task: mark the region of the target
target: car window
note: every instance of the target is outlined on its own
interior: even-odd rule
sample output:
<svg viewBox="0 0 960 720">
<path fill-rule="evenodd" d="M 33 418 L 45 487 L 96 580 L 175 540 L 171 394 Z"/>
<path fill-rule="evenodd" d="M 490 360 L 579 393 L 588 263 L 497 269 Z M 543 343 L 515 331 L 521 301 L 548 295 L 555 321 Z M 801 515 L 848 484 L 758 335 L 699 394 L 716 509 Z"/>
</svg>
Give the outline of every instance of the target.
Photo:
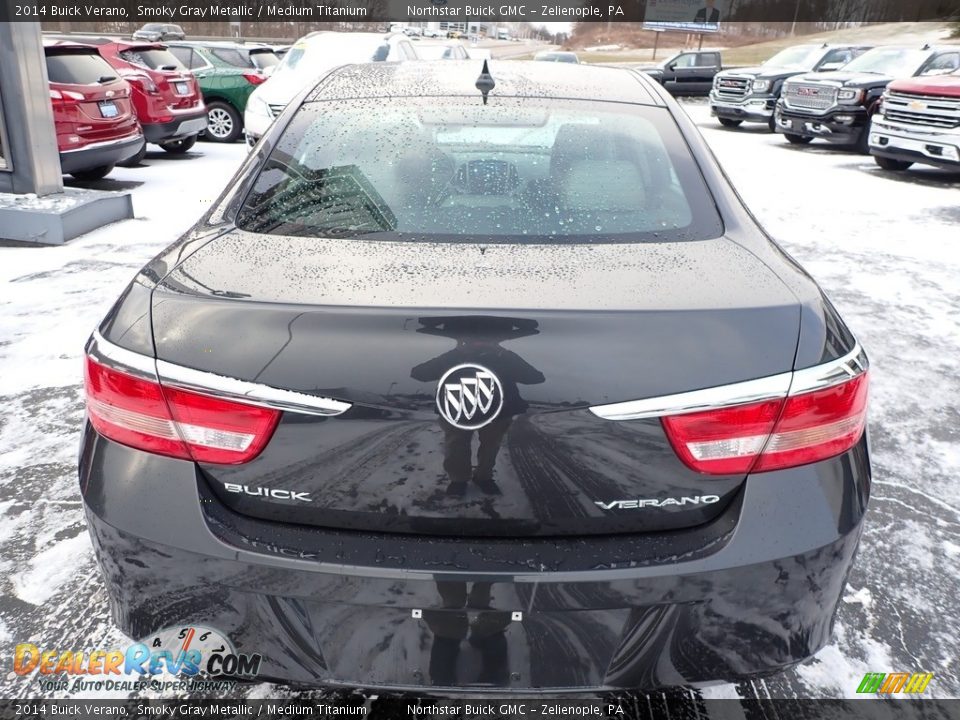
<svg viewBox="0 0 960 720">
<path fill-rule="evenodd" d="M 836 64 L 845 64 L 851 61 L 855 57 L 851 49 L 835 49 L 828 52 L 819 65 Z"/>
<path fill-rule="evenodd" d="M 190 68 L 195 67 L 192 65 L 193 59 L 193 49 L 186 47 L 173 46 L 168 48 L 169 52 L 175 56 L 184 66 Z"/>
<path fill-rule="evenodd" d="M 119 52 L 119 56 L 124 60 L 131 63 L 154 70 L 166 67 L 171 67 L 180 70 L 185 68 L 182 62 L 173 54 L 167 49 L 143 48 L 133 48 Z"/>
<path fill-rule="evenodd" d="M 697 55 L 692 53 L 684 54 L 677 57 L 672 63 L 676 68 L 688 68 L 696 65 Z"/>
<path fill-rule="evenodd" d="M 812 70 L 820 60 L 824 53 L 820 46 L 806 45 L 801 45 L 784 49 L 762 64 L 769 67 L 779 67 L 802 70 Z"/>
<path fill-rule="evenodd" d="M 616 104 L 504 97 L 487 106 L 460 98 L 398 98 L 374 106 L 356 100 L 310 102 L 301 107 L 281 136 L 241 210 L 237 223 L 246 230 L 268 234 L 451 242 L 578 243 L 661 241 L 710 238 L 722 234 L 722 225 L 696 165 L 667 109 Z"/>
<path fill-rule="evenodd" d="M 930 56 L 930 51 L 891 47 L 879 47 L 866 52 L 843 67 L 845 71 L 854 72 L 872 73 L 896 77 L 904 77 L 914 75 Z"/>
<path fill-rule="evenodd" d="M 47 54 L 46 63 L 49 81 L 53 83 L 92 85 L 96 84 L 102 77 L 117 77 L 117 71 L 110 66 L 104 59 L 94 52 L 69 52 L 69 53 Z"/>
<path fill-rule="evenodd" d="M 250 58 L 249 53 L 232 48 L 226 48 L 214 47 L 209 50 L 215 57 L 232 66 L 242 68 L 247 68 L 256 67 Z"/>
<path fill-rule="evenodd" d="M 261 70 L 275 65 L 280 62 L 280 58 L 271 50 L 267 49 L 257 50 L 251 50 L 249 54 L 250 59 L 254 66 Z"/>
<path fill-rule="evenodd" d="M 923 74 L 948 74 L 960 68 L 960 53 L 943 53 L 934 58 L 923 70 Z"/>
<path fill-rule="evenodd" d="M 158 24 L 145 24 L 140 30 L 146 31 L 157 32 L 162 31 L 162 25 Z"/>
<path fill-rule="evenodd" d="M 700 53 L 698 59 L 697 64 L 702 67 L 714 67 L 719 66 L 719 56 L 715 53 Z"/>
</svg>

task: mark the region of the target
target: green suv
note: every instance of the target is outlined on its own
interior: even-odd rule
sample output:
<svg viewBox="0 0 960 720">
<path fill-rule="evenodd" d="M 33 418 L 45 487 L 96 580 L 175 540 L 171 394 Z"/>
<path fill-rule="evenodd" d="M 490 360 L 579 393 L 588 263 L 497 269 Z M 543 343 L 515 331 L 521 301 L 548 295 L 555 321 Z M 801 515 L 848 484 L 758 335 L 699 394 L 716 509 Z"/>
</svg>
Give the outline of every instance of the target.
<svg viewBox="0 0 960 720">
<path fill-rule="evenodd" d="M 266 69 L 277 64 L 279 60 L 271 47 L 260 45 L 228 42 L 176 41 L 166 43 L 169 49 L 197 78 L 208 112 L 208 122 L 204 137 L 215 142 L 234 142 L 242 136 L 244 111 L 248 99 L 255 87 L 266 80 Z"/>
</svg>

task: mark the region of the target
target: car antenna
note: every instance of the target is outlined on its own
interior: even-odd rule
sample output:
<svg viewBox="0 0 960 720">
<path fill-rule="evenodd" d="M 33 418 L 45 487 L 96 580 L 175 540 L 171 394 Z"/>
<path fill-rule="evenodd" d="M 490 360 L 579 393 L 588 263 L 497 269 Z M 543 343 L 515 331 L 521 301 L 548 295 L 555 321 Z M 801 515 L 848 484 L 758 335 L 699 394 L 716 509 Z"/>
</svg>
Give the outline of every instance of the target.
<svg viewBox="0 0 960 720">
<path fill-rule="evenodd" d="M 488 95 L 494 88 L 496 84 L 488 68 L 488 61 L 484 60 L 481 73 L 477 79 L 475 85 L 478 90 L 482 93 L 483 101 L 484 105 L 487 105 Z"/>
</svg>

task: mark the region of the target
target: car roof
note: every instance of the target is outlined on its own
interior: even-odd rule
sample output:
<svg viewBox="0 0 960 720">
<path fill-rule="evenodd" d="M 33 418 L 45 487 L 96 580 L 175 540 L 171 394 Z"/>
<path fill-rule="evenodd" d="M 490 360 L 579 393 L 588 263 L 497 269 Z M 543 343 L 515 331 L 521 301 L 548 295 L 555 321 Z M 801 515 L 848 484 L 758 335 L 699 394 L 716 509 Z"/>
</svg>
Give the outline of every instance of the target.
<svg viewBox="0 0 960 720">
<path fill-rule="evenodd" d="M 450 97 L 462 96 L 479 98 L 480 93 L 474 85 L 486 61 L 496 84 L 490 96 L 536 97 L 607 101 L 651 105 L 664 105 L 647 76 L 625 68 L 519 61 L 474 60 L 421 61 L 409 63 L 369 63 L 343 66 L 332 71 L 306 96 L 306 102 L 338 99 L 417 96 Z"/>
</svg>

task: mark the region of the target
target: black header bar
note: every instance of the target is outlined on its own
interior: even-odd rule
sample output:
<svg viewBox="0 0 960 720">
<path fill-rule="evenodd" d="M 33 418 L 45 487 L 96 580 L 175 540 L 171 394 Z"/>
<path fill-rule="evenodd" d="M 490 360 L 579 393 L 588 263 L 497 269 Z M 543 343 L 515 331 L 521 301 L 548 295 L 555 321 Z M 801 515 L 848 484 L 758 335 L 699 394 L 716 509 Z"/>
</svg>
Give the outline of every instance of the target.
<svg viewBox="0 0 960 720">
<path fill-rule="evenodd" d="M 857 2 L 842 0 L 548 0 L 544 2 L 452 0 L 221 0 L 171 0 L 164 2 L 144 0 L 4 0 L 0 5 L 0 21 L 149 22 L 179 23 L 192 21 L 237 22 L 333 22 L 344 21 L 391 22 L 445 21 L 451 22 L 639 22 L 672 19 L 658 15 L 664 8 L 693 20 L 703 7 L 717 7 L 722 14 L 709 16 L 724 22 L 876 22 L 960 20 L 960 4 L 955 0 L 864 0 Z"/>
</svg>

